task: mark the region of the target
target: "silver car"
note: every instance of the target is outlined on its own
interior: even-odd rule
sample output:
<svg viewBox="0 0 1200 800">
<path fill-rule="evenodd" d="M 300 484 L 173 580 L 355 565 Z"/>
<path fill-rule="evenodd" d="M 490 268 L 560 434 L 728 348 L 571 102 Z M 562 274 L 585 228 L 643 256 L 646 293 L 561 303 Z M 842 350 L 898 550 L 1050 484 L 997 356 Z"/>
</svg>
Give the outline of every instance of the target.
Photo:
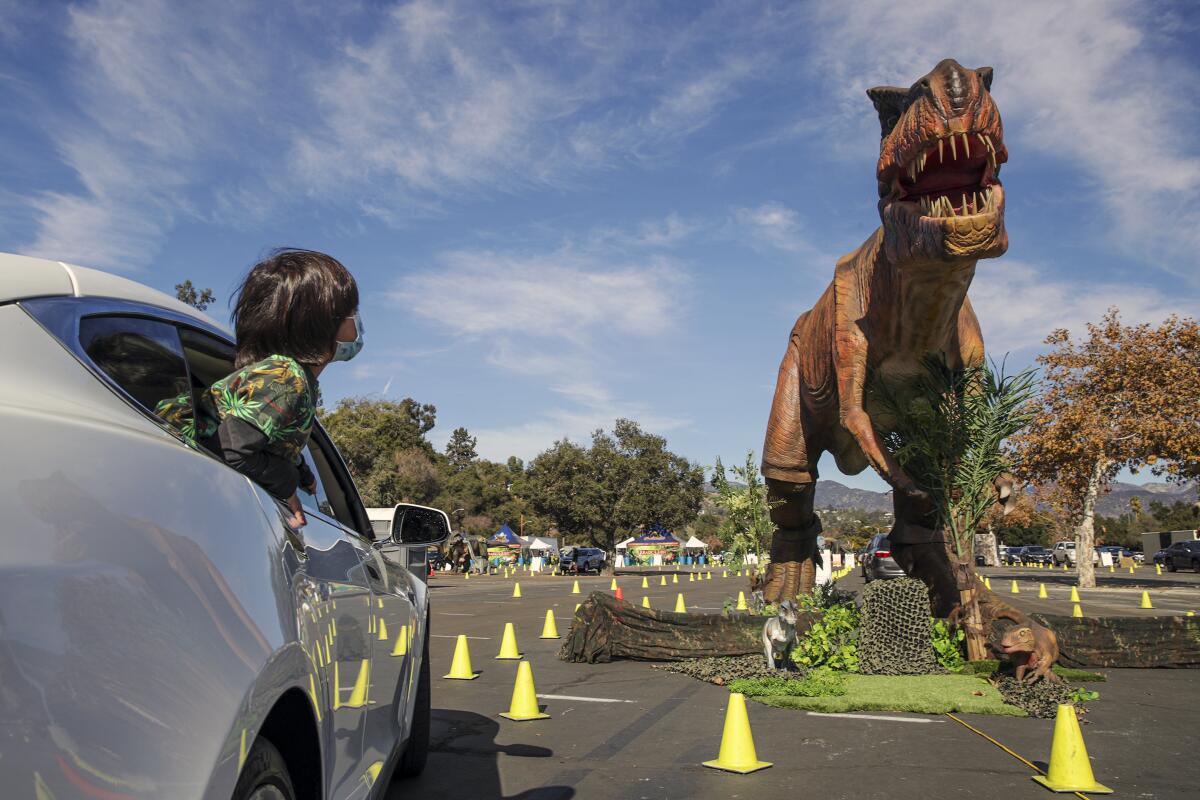
<svg viewBox="0 0 1200 800">
<path fill-rule="evenodd" d="M 905 577 L 906 574 L 893 558 L 891 552 L 891 544 L 887 534 L 879 534 L 874 536 L 864 552 L 862 560 L 862 575 L 865 581 L 869 582 L 876 579 L 887 579 Z"/>
<path fill-rule="evenodd" d="M 49 261 L 0 254 L 0 599 L 0 783 L 4 797 L 305 800 L 382 797 L 393 774 L 416 775 L 425 766 L 430 722 L 427 587 L 405 562 L 450 531 L 444 512 L 415 506 L 397 506 L 389 535 L 376 537 L 343 460 L 317 424 L 306 454 L 320 487 L 314 496 L 302 492 L 308 524 L 295 533 L 285 524 L 282 504 L 188 438 L 187 399 L 233 369 L 231 336 L 205 315 L 157 291 L 106 273 Z"/>
</svg>

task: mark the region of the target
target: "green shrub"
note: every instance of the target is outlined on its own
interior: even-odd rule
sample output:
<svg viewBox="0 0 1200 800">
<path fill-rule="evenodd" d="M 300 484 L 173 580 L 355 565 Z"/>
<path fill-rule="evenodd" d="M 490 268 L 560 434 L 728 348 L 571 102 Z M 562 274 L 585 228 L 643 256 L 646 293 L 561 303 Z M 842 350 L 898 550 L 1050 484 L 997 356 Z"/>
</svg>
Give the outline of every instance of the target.
<svg viewBox="0 0 1200 800">
<path fill-rule="evenodd" d="M 931 622 L 932 645 L 934 649 L 938 663 L 944 668 L 952 672 L 958 672 L 962 671 L 966 662 L 964 657 L 965 635 L 963 629 L 951 627 L 945 620 L 934 618 Z"/>
<path fill-rule="evenodd" d="M 851 601 L 838 603 L 824 607 L 820 621 L 814 623 L 807 633 L 799 637 L 796 645 L 791 654 L 793 662 L 805 669 L 827 666 L 832 669 L 853 672 L 858 671 L 858 632 L 861 616 L 857 606 Z"/>
</svg>

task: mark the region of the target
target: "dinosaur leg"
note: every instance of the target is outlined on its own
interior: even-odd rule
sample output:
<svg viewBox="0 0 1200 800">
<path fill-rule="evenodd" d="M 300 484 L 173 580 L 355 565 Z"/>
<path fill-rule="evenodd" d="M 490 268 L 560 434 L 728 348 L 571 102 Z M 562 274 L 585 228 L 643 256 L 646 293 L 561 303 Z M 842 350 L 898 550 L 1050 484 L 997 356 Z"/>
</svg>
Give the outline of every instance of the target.
<svg viewBox="0 0 1200 800">
<path fill-rule="evenodd" d="M 767 478 L 768 500 L 781 503 L 771 509 L 771 518 L 778 528 L 773 537 L 770 550 L 771 562 L 767 569 L 763 595 L 768 602 L 775 603 L 812 591 L 815 580 L 816 537 L 821 531 L 820 518 L 812 511 L 816 485 L 815 480 L 805 483 L 794 483 Z"/>
</svg>

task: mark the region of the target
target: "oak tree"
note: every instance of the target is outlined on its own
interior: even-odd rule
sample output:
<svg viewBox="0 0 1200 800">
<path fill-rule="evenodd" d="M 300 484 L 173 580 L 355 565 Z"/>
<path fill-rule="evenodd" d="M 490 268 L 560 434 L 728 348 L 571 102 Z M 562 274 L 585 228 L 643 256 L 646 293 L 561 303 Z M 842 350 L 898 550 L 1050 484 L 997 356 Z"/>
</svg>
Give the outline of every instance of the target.
<svg viewBox="0 0 1200 800">
<path fill-rule="evenodd" d="M 1014 440 L 1026 479 L 1054 487 L 1062 509 L 1074 523 L 1080 587 L 1093 587 L 1095 582 L 1092 554 L 1095 542 L 1095 502 L 1122 470 L 1148 468 L 1155 474 L 1179 482 L 1200 476 L 1200 327 L 1194 319 L 1171 316 L 1159 325 L 1123 325 L 1115 307 L 1097 324 L 1087 324 L 1087 337 L 1076 341 L 1066 329 L 1055 330 L 1045 341 L 1053 349 L 1037 359 L 1043 370 L 1043 388 L 1032 424 Z"/>
</svg>

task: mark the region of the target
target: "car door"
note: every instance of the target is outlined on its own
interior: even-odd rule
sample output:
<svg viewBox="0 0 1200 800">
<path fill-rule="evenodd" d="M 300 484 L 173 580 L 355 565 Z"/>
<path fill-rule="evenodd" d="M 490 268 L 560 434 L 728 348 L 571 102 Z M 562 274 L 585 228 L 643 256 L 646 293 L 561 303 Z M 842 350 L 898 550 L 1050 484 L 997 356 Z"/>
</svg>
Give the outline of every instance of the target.
<svg viewBox="0 0 1200 800">
<path fill-rule="evenodd" d="M 315 492 L 297 491 L 308 523 L 297 532 L 288 527 L 286 506 L 256 485 L 259 500 L 269 515 L 276 517 L 300 559 L 293 582 L 298 637 L 312 668 L 310 689 L 324 725 L 323 775 L 327 776 L 330 798 L 348 798 L 362 792 L 368 764 L 364 763 L 363 750 L 367 713 L 373 701 L 372 690 L 374 610 L 375 604 L 371 589 L 371 541 L 356 529 L 354 516 L 344 502 L 345 490 L 328 485 L 335 479 L 324 451 L 309 444 L 303 455 L 316 479 Z M 182 325 L 179 332 L 194 391 L 201 392 L 234 370 L 234 351 L 230 343 Z M 317 427 L 313 434 L 317 440 L 325 435 Z"/>
</svg>

